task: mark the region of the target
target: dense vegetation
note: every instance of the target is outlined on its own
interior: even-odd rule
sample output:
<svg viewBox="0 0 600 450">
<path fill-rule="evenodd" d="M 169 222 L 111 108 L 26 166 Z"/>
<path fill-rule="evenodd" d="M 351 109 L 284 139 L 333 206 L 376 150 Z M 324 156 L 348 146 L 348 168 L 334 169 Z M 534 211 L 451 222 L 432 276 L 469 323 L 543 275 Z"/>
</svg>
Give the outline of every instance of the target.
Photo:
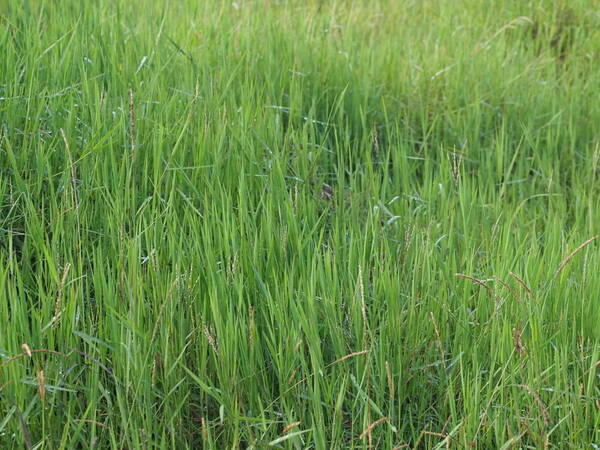
<svg viewBox="0 0 600 450">
<path fill-rule="evenodd" d="M 600 252 L 600 120 L 600 8 L 594 1 L 430 0 L 316 1 L 6 0 L 0 4 L 0 448 L 8 448 L 400 448 L 598 448 L 600 444 Z"/>
</svg>

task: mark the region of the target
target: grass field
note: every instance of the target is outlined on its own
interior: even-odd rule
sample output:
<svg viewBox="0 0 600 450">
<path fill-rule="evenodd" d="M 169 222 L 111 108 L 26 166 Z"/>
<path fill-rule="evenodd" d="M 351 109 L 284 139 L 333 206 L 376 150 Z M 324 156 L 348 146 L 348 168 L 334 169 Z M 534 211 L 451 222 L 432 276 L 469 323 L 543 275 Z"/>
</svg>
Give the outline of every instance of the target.
<svg viewBox="0 0 600 450">
<path fill-rule="evenodd" d="M 383 448 L 573 449 L 600 448 L 600 238 L 600 136 L 600 6 L 592 0 L 538 1 L 421 0 L 317 1 L 4 0 L 0 2 L 0 448 L 70 449 L 75 448 Z"/>
</svg>

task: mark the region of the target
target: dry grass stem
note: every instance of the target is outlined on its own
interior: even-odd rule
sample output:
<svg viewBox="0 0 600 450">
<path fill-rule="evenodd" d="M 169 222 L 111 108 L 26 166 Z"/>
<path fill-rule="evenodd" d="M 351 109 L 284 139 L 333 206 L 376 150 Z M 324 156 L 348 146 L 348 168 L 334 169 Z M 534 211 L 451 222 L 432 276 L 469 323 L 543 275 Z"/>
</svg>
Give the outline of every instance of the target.
<svg viewBox="0 0 600 450">
<path fill-rule="evenodd" d="M 46 394 L 45 379 L 44 372 L 45 371 L 41 370 L 37 372 L 36 376 L 38 384 L 38 392 L 42 402 L 45 403 L 46 398 Z"/>
<path fill-rule="evenodd" d="M 365 355 L 369 353 L 369 350 L 363 350 L 361 351 L 360 351 L 348 354 L 334 361 L 331 365 L 336 364 L 351 358 L 362 355 Z"/>
<path fill-rule="evenodd" d="M 526 353 L 527 353 L 527 349 L 523 346 L 521 338 L 521 330 L 518 328 L 514 328 L 513 331 L 513 340 L 514 348 L 517 354 L 522 355 Z"/>
<path fill-rule="evenodd" d="M 388 390 L 390 397 L 392 400 L 395 396 L 395 388 L 393 379 L 390 366 L 387 360 L 385 363 L 387 381 L 388 385 Z"/>
<path fill-rule="evenodd" d="M 536 391 L 524 384 L 520 384 L 516 386 L 522 388 L 531 394 L 538 405 L 545 427 L 548 428 L 550 424 L 550 415 L 544 403 L 539 396 Z"/>
<path fill-rule="evenodd" d="M 24 351 L 27 356 L 32 357 L 32 353 L 29 347 L 25 342 L 21 347 Z"/>
<path fill-rule="evenodd" d="M 100 427 L 104 429 L 110 429 L 110 427 L 105 424 L 94 420 L 88 419 L 74 419 L 73 422 L 78 423 L 94 424 L 95 425 Z"/>
<path fill-rule="evenodd" d="M 281 433 L 281 435 L 285 435 L 286 434 L 291 430 L 301 425 L 301 421 L 297 421 L 297 422 L 292 423 L 284 427 Z"/>
<path fill-rule="evenodd" d="M 471 276 L 460 273 L 456 273 L 455 275 L 456 277 L 466 279 L 475 283 L 481 286 L 486 289 L 487 292 L 495 299 L 496 297 L 493 289 L 483 281 L 478 279 Z"/>
<path fill-rule="evenodd" d="M 509 272 L 509 275 L 513 277 L 521 286 L 526 292 L 528 296 L 528 297 L 532 298 L 533 296 L 533 294 L 531 290 L 527 285 L 519 276 L 512 272 Z"/>
<path fill-rule="evenodd" d="M 578 253 L 591 243 L 600 237 L 600 236 L 597 235 L 587 240 L 580 245 L 563 260 L 560 264 L 555 274 L 555 277 L 559 275 L 565 267 L 574 257 Z"/>
<path fill-rule="evenodd" d="M 129 104 L 130 122 L 129 121 L 130 129 L 130 133 L 131 155 L 131 162 L 135 161 L 136 151 L 136 128 L 135 119 L 136 121 L 135 112 L 135 93 L 131 88 L 130 93 L 130 100 Z"/>
<path fill-rule="evenodd" d="M 68 262 L 63 270 L 63 273 L 60 281 L 59 286 L 57 297 L 55 302 L 54 315 L 52 319 L 53 326 L 56 326 L 58 323 L 62 309 L 62 303 L 64 295 L 64 289 L 67 277 L 69 272 L 71 268 L 71 264 Z"/>
<path fill-rule="evenodd" d="M 389 421 L 391 419 L 388 417 L 382 417 L 369 425 L 364 431 L 360 434 L 359 439 L 363 439 L 369 435 L 370 435 L 373 429 L 378 425 L 385 422 Z"/>
</svg>

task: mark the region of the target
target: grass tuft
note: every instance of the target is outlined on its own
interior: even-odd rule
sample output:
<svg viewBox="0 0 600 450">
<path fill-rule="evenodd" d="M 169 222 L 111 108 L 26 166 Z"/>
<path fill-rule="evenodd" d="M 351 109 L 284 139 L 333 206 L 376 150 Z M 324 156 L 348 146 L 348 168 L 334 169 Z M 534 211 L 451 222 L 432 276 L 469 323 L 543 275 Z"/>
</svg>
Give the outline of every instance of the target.
<svg viewBox="0 0 600 450">
<path fill-rule="evenodd" d="M 4 0 L 0 8 L 0 448 L 482 448 L 592 448 L 600 446 L 600 337 L 598 225 L 600 221 L 600 118 L 600 11 L 590 0 L 480 2 L 419 0 L 177 2 L 152 0 L 36 1 Z"/>
</svg>

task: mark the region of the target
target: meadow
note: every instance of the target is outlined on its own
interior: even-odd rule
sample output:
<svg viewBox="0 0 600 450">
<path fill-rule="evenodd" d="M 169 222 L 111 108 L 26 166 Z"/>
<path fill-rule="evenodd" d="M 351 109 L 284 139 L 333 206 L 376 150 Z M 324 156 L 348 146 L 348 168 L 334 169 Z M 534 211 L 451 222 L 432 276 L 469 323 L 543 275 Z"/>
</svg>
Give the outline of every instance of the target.
<svg viewBox="0 0 600 450">
<path fill-rule="evenodd" d="M 0 448 L 55 449 L 395 448 L 560 449 L 600 448 L 600 216 L 600 7 L 595 1 L 363 0 L 170 1 L 166 0 L 4 0 L 0 2 Z"/>
</svg>

